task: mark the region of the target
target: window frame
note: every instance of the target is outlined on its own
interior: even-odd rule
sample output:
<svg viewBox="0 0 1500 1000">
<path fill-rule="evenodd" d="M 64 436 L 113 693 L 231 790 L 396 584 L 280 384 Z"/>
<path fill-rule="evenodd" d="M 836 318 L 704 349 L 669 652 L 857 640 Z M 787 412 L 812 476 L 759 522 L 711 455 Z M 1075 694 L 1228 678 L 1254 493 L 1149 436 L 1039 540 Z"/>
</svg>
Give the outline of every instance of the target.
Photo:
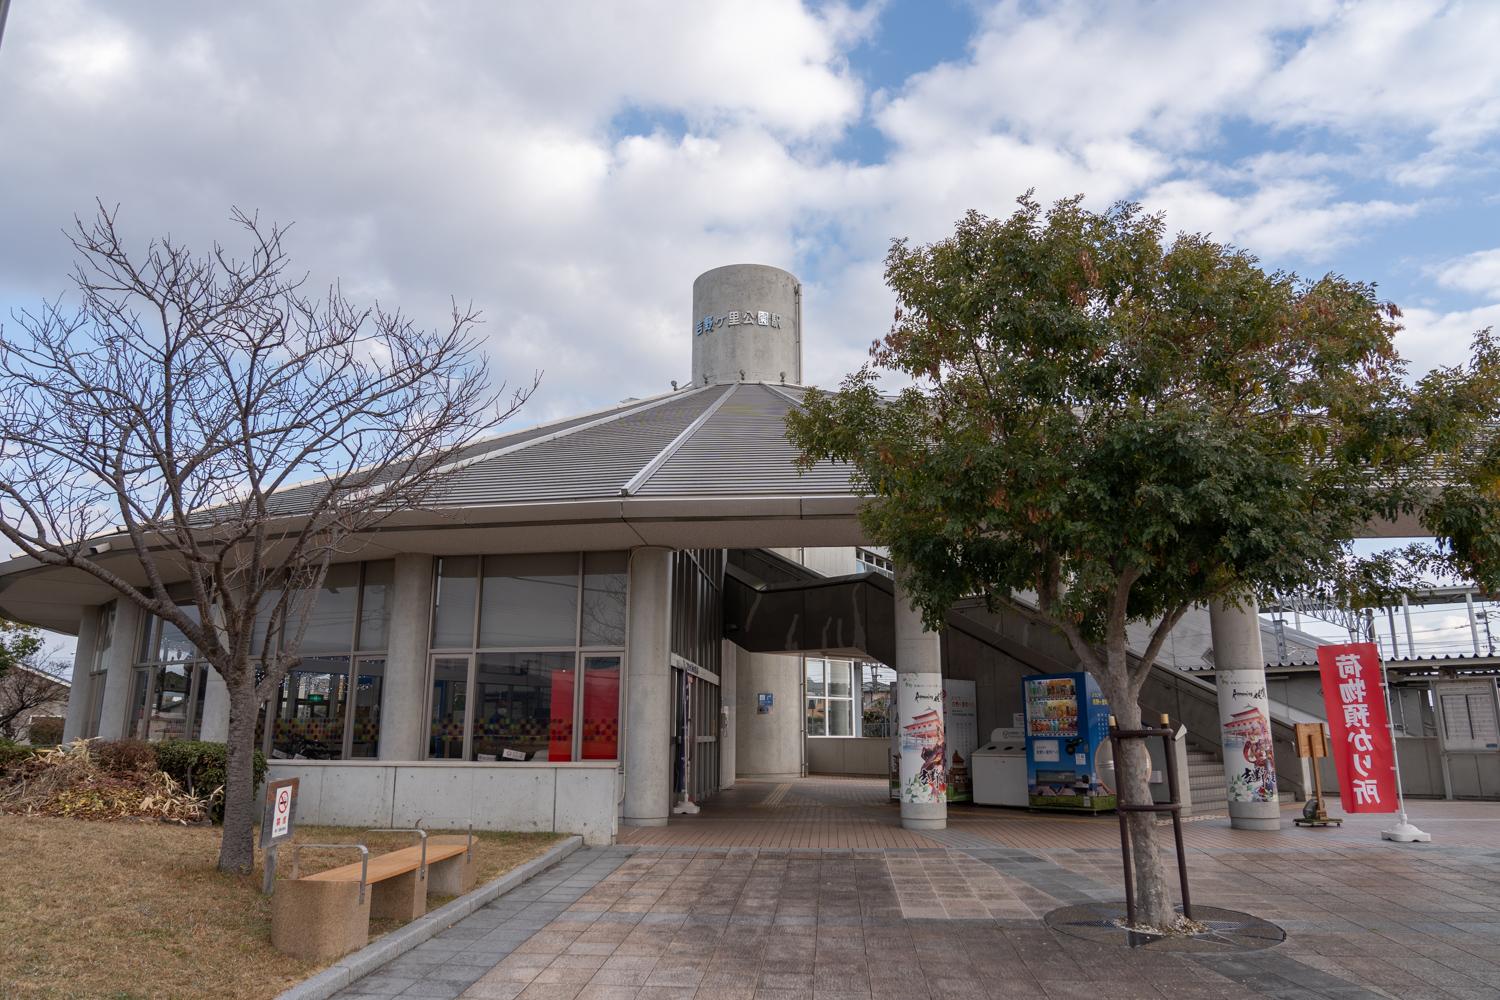
<svg viewBox="0 0 1500 1000">
<path fill-rule="evenodd" d="M 515 555 L 545 555 L 558 553 L 489 553 L 472 556 L 434 557 L 427 629 L 428 651 L 425 672 L 425 693 L 422 704 L 422 722 L 426 735 L 422 742 L 421 759 L 458 763 L 474 763 L 474 723 L 480 657 L 486 654 L 524 655 L 565 653 L 573 656 L 572 666 L 566 669 L 571 675 L 573 685 L 571 738 L 568 763 L 581 760 L 583 736 L 582 720 L 586 657 L 619 656 L 622 683 L 616 705 L 617 720 L 623 713 L 630 594 L 628 552 L 624 573 L 626 581 L 625 598 L 626 633 L 621 645 L 583 645 L 583 622 L 588 550 L 575 552 L 574 644 L 563 646 L 496 647 L 479 645 L 481 618 L 484 608 L 485 559 L 492 557 Z M 434 645 L 434 632 L 441 586 L 443 558 L 476 558 L 473 620 L 470 629 L 471 645 L 467 647 L 441 646 Z M 438 660 L 467 658 L 462 749 L 459 757 L 432 757 L 432 725 Z M 620 744 L 617 737 L 615 762 L 619 760 Z M 521 762 L 496 760 L 495 765 Z M 612 553 L 618 550 L 598 550 L 597 554 Z"/>
</svg>

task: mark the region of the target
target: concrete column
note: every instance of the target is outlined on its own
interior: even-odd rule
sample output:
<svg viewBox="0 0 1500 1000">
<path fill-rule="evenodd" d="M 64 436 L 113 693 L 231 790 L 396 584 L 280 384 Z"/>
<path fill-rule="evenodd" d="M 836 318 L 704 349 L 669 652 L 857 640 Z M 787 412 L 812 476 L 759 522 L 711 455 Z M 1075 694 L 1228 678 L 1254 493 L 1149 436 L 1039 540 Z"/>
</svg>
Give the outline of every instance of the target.
<svg viewBox="0 0 1500 1000">
<path fill-rule="evenodd" d="M 803 665 L 801 657 L 740 651 L 737 658 L 737 701 L 744 706 L 744 717 L 737 720 L 737 747 L 736 762 L 738 775 L 749 779 L 784 780 L 801 777 L 806 709 L 803 700 Z M 764 695 L 770 695 L 770 705 L 762 712 Z"/>
<path fill-rule="evenodd" d="M 62 740 L 66 743 L 83 736 L 88 721 L 87 717 L 90 694 L 91 671 L 97 654 L 98 628 L 103 611 L 102 607 L 89 607 L 82 612 L 65 716 Z"/>
<path fill-rule="evenodd" d="M 117 602 L 113 636 L 104 658 L 105 685 L 98 736 L 104 739 L 118 739 L 124 737 L 133 673 L 133 666 L 144 615 L 138 606 L 130 601 L 122 599 Z"/>
<path fill-rule="evenodd" d="M 630 553 L 626 663 L 626 709 L 623 822 L 631 826 L 666 826 L 671 804 L 671 738 L 672 698 L 670 644 L 672 549 L 641 546 Z"/>
<path fill-rule="evenodd" d="M 721 649 L 720 696 L 723 722 L 719 735 L 719 753 L 720 765 L 719 788 L 724 789 L 733 787 L 736 777 L 737 711 L 738 701 L 737 682 L 739 650 L 730 640 L 723 640 Z"/>
<path fill-rule="evenodd" d="M 405 761 L 421 759 L 424 744 L 427 667 L 430 633 L 434 560 L 431 555 L 402 553 L 395 556 L 385 678 L 383 683 L 378 750 L 378 759 Z"/>
<path fill-rule="evenodd" d="M 1209 612 L 1229 813 L 1233 829 L 1278 830 L 1281 825 L 1265 668 L 1257 605 L 1248 597 L 1240 608 L 1217 600 L 1210 604 Z"/>
<path fill-rule="evenodd" d="M 217 670 L 211 666 L 206 666 L 203 682 L 206 686 L 200 729 L 200 740 L 216 742 L 227 742 L 229 717 L 229 693 L 225 682 Z"/>
<path fill-rule="evenodd" d="M 925 629 L 919 612 L 912 607 L 902 584 L 902 574 L 898 566 L 893 606 L 896 671 L 896 724 L 901 744 L 899 768 L 900 806 L 902 826 L 907 829 L 934 830 L 946 828 L 946 780 L 933 781 L 932 767 L 936 766 L 940 778 L 945 765 L 940 634 Z M 925 768 L 921 730 L 909 737 L 906 727 L 915 721 L 926 720 L 930 734 L 934 721 L 930 713 L 935 713 L 935 737 L 938 745 L 925 747 L 927 764 Z"/>
</svg>

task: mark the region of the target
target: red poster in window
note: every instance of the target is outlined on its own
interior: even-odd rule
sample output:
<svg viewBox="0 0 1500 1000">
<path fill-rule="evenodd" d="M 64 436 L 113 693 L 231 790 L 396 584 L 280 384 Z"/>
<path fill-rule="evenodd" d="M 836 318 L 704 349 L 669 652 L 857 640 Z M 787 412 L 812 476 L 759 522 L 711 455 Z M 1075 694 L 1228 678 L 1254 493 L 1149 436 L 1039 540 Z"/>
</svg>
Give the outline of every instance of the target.
<svg viewBox="0 0 1500 1000">
<path fill-rule="evenodd" d="M 584 691 L 582 750 L 581 760 L 612 760 L 618 758 L 619 671 L 617 667 L 604 669 L 592 667 L 587 670 Z"/>
<path fill-rule="evenodd" d="M 547 760 L 553 762 L 570 762 L 572 749 L 574 688 L 572 671 L 557 670 L 552 673 L 551 682 L 550 716 L 548 726 L 548 749 Z"/>
<path fill-rule="evenodd" d="M 1331 749 L 1339 779 L 1342 809 L 1347 813 L 1394 813 L 1398 808 L 1393 748 L 1377 647 L 1371 643 L 1318 646 L 1318 660 L 1331 737 Z"/>
</svg>

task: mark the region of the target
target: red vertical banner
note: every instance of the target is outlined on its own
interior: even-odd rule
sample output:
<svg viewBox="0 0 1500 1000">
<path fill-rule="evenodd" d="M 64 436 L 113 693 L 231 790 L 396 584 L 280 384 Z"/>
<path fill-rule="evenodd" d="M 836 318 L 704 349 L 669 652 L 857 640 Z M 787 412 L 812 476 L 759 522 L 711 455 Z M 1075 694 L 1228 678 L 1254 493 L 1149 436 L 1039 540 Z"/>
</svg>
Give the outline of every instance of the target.
<svg viewBox="0 0 1500 1000">
<path fill-rule="evenodd" d="M 1377 646 L 1370 642 L 1317 647 L 1320 673 L 1331 736 L 1331 753 L 1335 760 L 1341 792 L 1341 806 L 1346 813 L 1395 813 L 1398 807 L 1394 752 Z"/>
</svg>

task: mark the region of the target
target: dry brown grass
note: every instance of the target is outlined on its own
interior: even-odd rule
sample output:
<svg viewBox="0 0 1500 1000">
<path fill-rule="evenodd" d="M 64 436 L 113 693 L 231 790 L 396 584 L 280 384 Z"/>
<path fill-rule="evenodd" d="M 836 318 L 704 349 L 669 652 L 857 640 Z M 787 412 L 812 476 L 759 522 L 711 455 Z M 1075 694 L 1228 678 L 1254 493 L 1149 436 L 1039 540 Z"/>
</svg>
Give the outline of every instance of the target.
<svg viewBox="0 0 1500 1000">
<path fill-rule="evenodd" d="M 215 869 L 219 832 L 217 828 L 0 815 L 0 997 L 18 1000 L 143 1000 L 147 998 L 249 1000 L 272 998 L 319 967 L 284 956 L 269 945 L 269 901 L 259 894 L 260 872 L 249 878 L 220 875 Z M 477 834 L 481 884 L 541 853 L 559 838 L 553 834 Z M 304 841 L 353 841 L 359 830 L 305 826 L 297 834 Z M 303 871 L 319 870 L 319 859 L 306 852 Z M 372 926 L 372 938 L 396 925 Z M 327 863 L 349 860 L 345 853 Z"/>
</svg>

